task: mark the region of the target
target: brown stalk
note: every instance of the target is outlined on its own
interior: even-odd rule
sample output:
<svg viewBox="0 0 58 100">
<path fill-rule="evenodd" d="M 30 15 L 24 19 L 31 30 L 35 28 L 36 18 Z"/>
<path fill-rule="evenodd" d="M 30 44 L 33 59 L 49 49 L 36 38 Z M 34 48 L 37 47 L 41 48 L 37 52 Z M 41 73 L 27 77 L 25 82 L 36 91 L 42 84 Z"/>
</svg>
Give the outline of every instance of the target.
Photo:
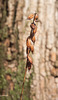
<svg viewBox="0 0 58 100">
<path fill-rule="evenodd" d="M 37 30 L 37 26 L 36 26 L 35 22 L 38 22 L 38 16 L 36 12 L 35 14 L 31 14 L 28 18 L 29 20 L 33 18 L 33 23 L 31 23 L 30 28 L 31 26 L 31 31 L 30 35 L 27 39 L 26 43 L 27 47 L 27 62 L 25 70 L 24 78 L 22 88 L 21 95 L 20 96 L 20 100 L 22 100 L 22 98 L 24 87 L 25 80 L 26 76 L 27 68 L 29 69 L 27 70 L 30 70 L 32 65 L 33 65 L 32 60 L 33 59 L 29 56 L 30 50 L 33 54 L 34 48 L 34 47 L 35 46 L 31 45 L 31 41 L 32 41 L 34 45 L 35 41 L 35 34 Z M 39 21 L 40 23 L 42 22 L 40 21 Z"/>
<path fill-rule="evenodd" d="M 26 78 L 27 66 L 25 69 L 25 73 L 23 82 L 22 89 L 20 97 L 20 100 L 22 100 L 22 97 L 24 88 L 25 78 Z"/>
</svg>

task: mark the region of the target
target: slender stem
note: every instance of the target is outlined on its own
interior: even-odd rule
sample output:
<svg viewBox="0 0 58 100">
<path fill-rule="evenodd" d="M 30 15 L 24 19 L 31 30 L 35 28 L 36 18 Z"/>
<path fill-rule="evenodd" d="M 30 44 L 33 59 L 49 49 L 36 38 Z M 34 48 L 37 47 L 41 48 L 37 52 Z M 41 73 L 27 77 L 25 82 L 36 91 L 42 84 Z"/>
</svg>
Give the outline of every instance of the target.
<svg viewBox="0 0 58 100">
<path fill-rule="evenodd" d="M 24 77 L 22 88 L 21 95 L 20 96 L 20 100 L 22 100 L 22 98 L 24 87 L 25 80 L 27 69 L 27 63 L 26 66 Z M 34 24 L 34 20 L 36 13 L 34 15 L 33 22 Z M 28 55 L 28 54 L 27 53 L 27 55 Z M 28 60 L 28 59 L 27 58 L 27 60 Z"/>
<path fill-rule="evenodd" d="M 26 66 L 25 71 L 24 80 L 23 81 L 22 90 L 20 98 L 20 100 L 22 100 L 22 98 L 24 87 L 25 80 L 26 76 L 27 68 Z"/>
</svg>

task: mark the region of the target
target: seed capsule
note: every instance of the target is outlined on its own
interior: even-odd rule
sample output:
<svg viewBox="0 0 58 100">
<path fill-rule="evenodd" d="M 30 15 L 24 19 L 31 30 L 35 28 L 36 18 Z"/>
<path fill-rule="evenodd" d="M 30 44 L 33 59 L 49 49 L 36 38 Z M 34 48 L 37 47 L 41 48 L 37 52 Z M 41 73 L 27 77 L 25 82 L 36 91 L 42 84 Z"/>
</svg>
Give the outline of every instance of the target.
<svg viewBox="0 0 58 100">
<path fill-rule="evenodd" d="M 28 70 L 30 70 L 32 65 L 30 62 L 27 62 L 27 66 Z"/>
<path fill-rule="evenodd" d="M 31 45 L 31 50 L 32 54 L 34 51 L 34 47 L 35 46 Z"/>
<path fill-rule="evenodd" d="M 38 16 L 36 12 L 34 18 L 35 21 L 38 20 Z"/>
<path fill-rule="evenodd" d="M 31 27 L 34 34 L 37 32 L 37 28 L 36 24 L 33 23 L 29 26 Z"/>
<path fill-rule="evenodd" d="M 28 16 L 28 18 L 29 20 L 33 18 L 34 16 L 34 14 L 32 14 Z"/>
<path fill-rule="evenodd" d="M 33 31 L 34 35 L 37 31 L 37 26 L 35 26 L 35 29 Z"/>
<path fill-rule="evenodd" d="M 26 42 L 27 47 L 30 48 L 31 46 L 31 40 L 28 38 Z"/>
<path fill-rule="evenodd" d="M 28 54 L 27 56 L 27 62 L 30 62 L 32 65 L 33 61 L 32 63 L 32 59 Z"/>
<path fill-rule="evenodd" d="M 26 52 L 28 55 L 30 52 L 30 48 L 27 47 Z"/>
<path fill-rule="evenodd" d="M 34 35 L 31 39 L 34 44 L 35 42 L 35 37 Z"/>
<path fill-rule="evenodd" d="M 35 29 L 36 24 L 32 23 L 31 23 L 30 27 L 33 29 Z"/>
<path fill-rule="evenodd" d="M 32 69 L 31 68 L 31 66 L 28 66 L 28 70 Z"/>
</svg>

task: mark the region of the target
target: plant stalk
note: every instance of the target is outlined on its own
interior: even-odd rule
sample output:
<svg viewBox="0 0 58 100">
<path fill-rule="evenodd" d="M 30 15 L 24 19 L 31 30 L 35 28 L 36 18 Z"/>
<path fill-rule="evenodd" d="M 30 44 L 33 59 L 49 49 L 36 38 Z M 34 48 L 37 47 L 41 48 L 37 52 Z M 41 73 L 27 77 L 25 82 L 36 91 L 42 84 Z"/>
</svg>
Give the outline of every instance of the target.
<svg viewBox="0 0 58 100">
<path fill-rule="evenodd" d="M 22 97 L 24 88 L 25 78 L 26 78 L 27 66 L 25 69 L 25 73 L 23 82 L 22 89 L 20 97 L 20 100 L 22 100 Z"/>
</svg>

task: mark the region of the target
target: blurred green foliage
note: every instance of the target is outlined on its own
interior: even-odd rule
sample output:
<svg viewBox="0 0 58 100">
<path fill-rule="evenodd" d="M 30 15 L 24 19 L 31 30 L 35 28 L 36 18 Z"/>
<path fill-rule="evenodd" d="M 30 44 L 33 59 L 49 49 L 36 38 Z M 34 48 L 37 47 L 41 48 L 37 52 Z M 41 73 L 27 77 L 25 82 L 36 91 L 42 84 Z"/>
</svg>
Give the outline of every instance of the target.
<svg viewBox="0 0 58 100">
<path fill-rule="evenodd" d="M 25 70 L 25 62 L 22 60 L 21 60 L 17 69 L 19 69 L 15 72 L 12 72 L 10 69 L 5 71 L 5 72 L 1 74 L 1 78 L 0 82 L 2 82 L 2 84 L 0 84 L 0 88 L 4 87 L 2 88 L 6 90 L 5 96 L 6 95 L 8 94 L 9 95 L 5 97 L 1 97 L 0 96 L 1 100 L 19 100 L 20 98 L 20 96 L 22 88 L 23 81 Z M 31 100 L 30 97 L 30 85 L 32 77 L 30 77 L 27 82 L 26 80 L 25 82 L 23 95 L 23 100 Z M 6 74 L 10 74 L 11 76 L 11 81 L 15 82 L 14 83 L 14 89 L 13 90 L 9 90 L 9 81 L 6 81 L 5 76 Z M 3 69 L 4 71 L 4 68 Z M 31 74 L 31 76 L 32 76 L 32 75 Z"/>
</svg>

